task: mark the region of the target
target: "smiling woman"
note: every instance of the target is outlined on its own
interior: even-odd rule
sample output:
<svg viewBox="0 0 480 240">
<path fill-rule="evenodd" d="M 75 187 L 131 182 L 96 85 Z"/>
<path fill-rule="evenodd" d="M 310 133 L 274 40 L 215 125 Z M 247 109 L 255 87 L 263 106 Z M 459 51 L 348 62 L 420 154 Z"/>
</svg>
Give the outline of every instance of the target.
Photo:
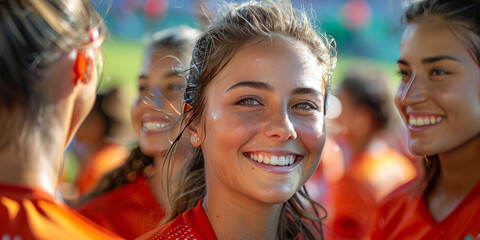
<svg viewBox="0 0 480 240">
<path fill-rule="evenodd" d="M 328 36 L 316 34 L 304 12 L 293 9 L 288 1 L 251 2 L 240 5 L 227 5 L 224 12 L 215 19 L 200 37 L 193 52 L 191 67 L 187 75 L 188 83 L 185 95 L 184 113 L 185 129 L 191 137 L 191 144 L 197 148 L 197 153 L 181 170 L 178 189 L 172 196 L 173 208 L 169 223 L 144 235 L 141 239 L 166 238 L 177 234 L 199 239 L 291 239 L 301 236 L 305 239 L 322 239 L 321 222 L 323 215 L 311 209 L 323 209 L 310 199 L 303 186 L 317 168 L 325 141 L 325 109 L 331 74 L 336 61 L 335 50 Z M 175 152 L 175 141 L 170 153 Z"/>
<path fill-rule="evenodd" d="M 425 179 L 418 184 L 412 183 L 399 189 L 389 197 L 379 211 L 378 222 L 372 238 L 377 239 L 474 239 L 480 237 L 480 208 L 478 204 L 480 200 L 480 17 L 480 1 L 457 1 L 425 0 L 417 3 L 408 8 L 404 16 L 406 26 L 401 45 L 401 54 L 398 65 L 402 78 L 395 101 L 398 110 L 408 130 L 408 140 L 411 151 L 425 157 Z"/>
</svg>

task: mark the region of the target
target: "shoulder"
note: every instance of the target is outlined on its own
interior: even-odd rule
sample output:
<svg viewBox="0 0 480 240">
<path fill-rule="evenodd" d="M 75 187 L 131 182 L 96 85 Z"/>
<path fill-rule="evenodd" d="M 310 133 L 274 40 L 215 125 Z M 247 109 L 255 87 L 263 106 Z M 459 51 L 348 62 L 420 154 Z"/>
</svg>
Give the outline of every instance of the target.
<svg viewBox="0 0 480 240">
<path fill-rule="evenodd" d="M 417 202 L 422 200 L 423 189 L 420 185 L 421 178 L 416 178 L 399 187 L 379 202 L 377 209 L 377 216 L 385 220 L 392 218 L 396 215 L 405 213 L 405 210 L 409 209 L 413 209 Z"/>
</svg>

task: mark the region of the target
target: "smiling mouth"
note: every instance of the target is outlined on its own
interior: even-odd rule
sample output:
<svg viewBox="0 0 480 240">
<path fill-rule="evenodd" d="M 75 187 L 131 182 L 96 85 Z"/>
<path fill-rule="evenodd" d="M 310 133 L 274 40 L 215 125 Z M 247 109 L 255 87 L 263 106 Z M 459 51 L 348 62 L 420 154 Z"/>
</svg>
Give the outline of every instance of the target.
<svg viewBox="0 0 480 240">
<path fill-rule="evenodd" d="M 297 157 L 298 156 L 294 154 L 278 155 L 272 155 L 260 153 L 245 153 L 246 156 L 255 161 L 259 163 L 275 166 L 289 166 L 296 162 Z"/>
<path fill-rule="evenodd" d="M 438 116 L 418 116 L 420 117 L 409 116 L 408 119 L 408 123 L 410 126 L 417 127 L 433 125 L 435 125 L 442 121 L 443 119 L 442 117 Z"/>
<path fill-rule="evenodd" d="M 164 130 L 168 128 L 172 125 L 172 122 L 143 122 L 142 125 L 142 129 L 145 131 L 159 131 Z"/>
</svg>

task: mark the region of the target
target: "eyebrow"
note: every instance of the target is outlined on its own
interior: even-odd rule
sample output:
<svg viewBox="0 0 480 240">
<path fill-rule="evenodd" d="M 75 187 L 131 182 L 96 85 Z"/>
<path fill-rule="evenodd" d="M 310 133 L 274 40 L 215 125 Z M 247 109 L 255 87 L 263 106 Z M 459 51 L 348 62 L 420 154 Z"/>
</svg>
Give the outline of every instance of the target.
<svg viewBox="0 0 480 240">
<path fill-rule="evenodd" d="M 447 56 L 432 56 L 434 57 L 429 57 L 422 59 L 421 63 L 422 62 L 424 64 L 431 63 L 443 60 L 451 60 L 459 62 L 459 59 L 453 57 Z M 398 64 L 409 65 L 406 60 L 399 59 L 397 62 Z"/>
<path fill-rule="evenodd" d="M 226 92 L 239 87 L 248 87 L 266 90 L 271 91 L 273 91 L 273 87 L 269 84 L 263 82 L 255 81 L 243 81 L 233 85 L 226 90 Z M 291 93 L 293 95 L 312 94 L 318 96 L 323 96 L 323 93 L 315 89 L 299 87 L 292 90 Z"/>
<path fill-rule="evenodd" d="M 309 94 L 319 96 L 323 96 L 323 93 L 315 89 L 311 88 L 296 88 L 291 91 L 292 95 L 298 95 Z"/>
<path fill-rule="evenodd" d="M 164 77 L 164 78 L 168 78 L 174 76 L 178 76 L 178 73 L 176 72 L 169 72 L 165 74 Z M 149 78 L 148 74 L 143 74 L 139 75 L 138 79 L 147 79 Z"/>
<path fill-rule="evenodd" d="M 267 90 L 272 91 L 273 89 L 274 88 L 270 85 L 266 83 L 257 81 L 243 81 L 235 84 L 228 88 L 226 91 L 227 92 L 233 89 L 240 87 L 249 87 L 254 88 Z"/>
</svg>

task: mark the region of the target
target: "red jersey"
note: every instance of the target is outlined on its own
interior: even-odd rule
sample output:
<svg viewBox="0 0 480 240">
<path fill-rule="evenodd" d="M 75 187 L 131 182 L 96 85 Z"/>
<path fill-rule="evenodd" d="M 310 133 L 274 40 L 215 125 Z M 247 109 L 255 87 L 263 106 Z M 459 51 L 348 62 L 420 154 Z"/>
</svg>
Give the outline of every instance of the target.
<svg viewBox="0 0 480 240">
<path fill-rule="evenodd" d="M 133 182 L 112 191 L 106 193 L 88 202 L 80 207 L 78 211 L 85 216 L 100 225 L 127 239 L 133 239 L 150 230 L 157 226 L 160 221 L 164 218 L 165 214 L 163 209 L 156 200 L 152 193 L 145 177 L 140 174 L 138 178 Z"/>
<path fill-rule="evenodd" d="M 425 203 L 423 191 L 415 191 L 415 186 L 416 182 L 411 182 L 397 190 L 388 197 L 379 208 L 377 212 L 377 219 L 371 235 L 371 239 L 380 239 L 384 240 L 391 239 L 450 239 L 471 240 L 480 239 L 480 181 L 472 190 L 447 217 L 438 222 L 432 217 Z"/>
<path fill-rule="evenodd" d="M 122 239 L 121 238 L 95 224 L 72 209 L 64 204 L 56 201 L 53 197 L 41 190 L 27 187 L 0 184 L 0 239 L 22 239 L 22 240 L 35 239 Z"/>
<path fill-rule="evenodd" d="M 128 155 L 128 152 L 124 146 L 118 144 L 110 143 L 106 143 L 99 149 L 94 153 L 83 163 L 81 168 L 76 178 L 75 183 L 79 191 L 80 196 L 82 196 L 93 188 L 101 177 L 105 174 L 121 165 L 125 160 Z"/>
<path fill-rule="evenodd" d="M 342 177 L 334 182 L 326 182 L 325 186 L 326 190 L 324 198 L 319 201 L 326 208 L 328 215 L 325 222 L 325 239 L 336 239 L 340 238 L 351 239 L 362 239 L 366 237 L 373 223 L 375 208 L 376 204 L 384 197 L 398 187 L 412 180 L 416 174 L 416 169 L 409 159 L 390 148 L 385 146 L 381 146 L 367 150 L 354 156 Z"/>
<path fill-rule="evenodd" d="M 215 240 L 217 239 L 206 214 L 202 207 L 203 198 L 194 208 L 190 209 L 178 216 L 173 220 L 166 224 L 162 226 L 152 230 L 137 239 L 151 239 L 160 240 L 164 239 L 201 240 Z"/>
</svg>

